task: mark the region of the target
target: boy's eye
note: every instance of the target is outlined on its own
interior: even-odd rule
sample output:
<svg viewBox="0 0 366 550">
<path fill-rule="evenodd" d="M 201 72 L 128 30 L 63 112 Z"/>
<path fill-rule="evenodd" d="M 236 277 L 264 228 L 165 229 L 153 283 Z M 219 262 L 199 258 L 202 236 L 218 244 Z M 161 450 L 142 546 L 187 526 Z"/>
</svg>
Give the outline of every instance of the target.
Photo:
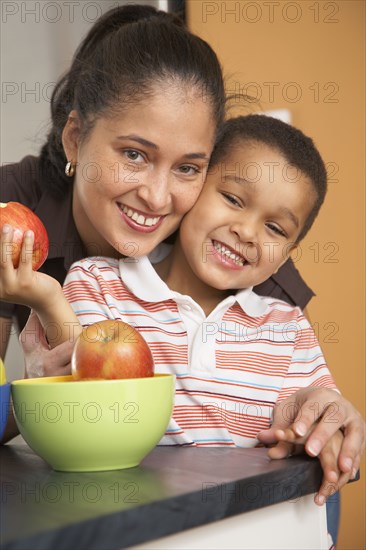
<svg viewBox="0 0 366 550">
<path fill-rule="evenodd" d="M 285 232 L 279 227 L 276 225 L 270 223 L 266 225 L 268 226 L 270 230 L 279 235 L 285 237 L 287 236 Z"/>
<path fill-rule="evenodd" d="M 222 194 L 227 201 L 232 204 L 236 206 L 241 206 L 241 204 L 236 198 L 236 197 L 230 194 L 226 193 L 222 193 Z"/>
</svg>

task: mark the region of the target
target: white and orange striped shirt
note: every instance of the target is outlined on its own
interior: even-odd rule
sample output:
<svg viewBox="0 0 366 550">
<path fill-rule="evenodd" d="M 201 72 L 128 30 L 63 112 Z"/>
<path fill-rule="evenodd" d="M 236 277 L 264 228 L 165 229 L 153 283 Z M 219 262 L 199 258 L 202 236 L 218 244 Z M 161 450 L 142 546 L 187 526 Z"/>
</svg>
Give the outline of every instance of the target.
<svg viewBox="0 0 366 550">
<path fill-rule="evenodd" d="M 167 431 L 160 444 L 165 445 L 228 446 L 251 447 L 258 444 L 257 433 L 270 427 L 274 405 L 299 389 L 308 386 L 335 387 L 314 332 L 300 309 L 276 299 L 259 297 L 249 288 L 225 299 L 206 317 L 201 307 L 189 297 L 170 290 L 158 275 L 147 257 L 137 259 L 129 258 L 118 260 L 106 258 L 89 258 L 73 264 L 65 281 L 64 292 L 83 326 L 109 318 L 126 321 L 136 327 L 147 341 L 153 354 L 156 372 L 176 374 L 176 393 L 173 415 Z"/>
</svg>

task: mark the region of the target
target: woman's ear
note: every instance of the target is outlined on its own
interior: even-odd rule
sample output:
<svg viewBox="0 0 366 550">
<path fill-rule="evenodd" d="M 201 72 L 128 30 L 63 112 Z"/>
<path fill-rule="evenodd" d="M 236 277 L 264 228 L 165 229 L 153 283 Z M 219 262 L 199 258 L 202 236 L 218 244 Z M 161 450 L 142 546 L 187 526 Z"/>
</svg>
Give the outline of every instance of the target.
<svg viewBox="0 0 366 550">
<path fill-rule="evenodd" d="M 67 160 L 73 164 L 77 164 L 78 154 L 78 149 L 80 144 L 81 128 L 81 122 L 78 114 L 76 110 L 70 111 L 70 113 L 62 133 L 62 140 L 63 146 Z"/>
<path fill-rule="evenodd" d="M 282 266 L 283 265 L 284 265 L 290 256 L 292 252 L 296 250 L 298 248 L 299 244 L 298 243 L 294 243 L 292 244 L 287 246 L 286 251 L 286 253 L 282 261 L 276 270 L 273 274 L 277 273 Z"/>
</svg>

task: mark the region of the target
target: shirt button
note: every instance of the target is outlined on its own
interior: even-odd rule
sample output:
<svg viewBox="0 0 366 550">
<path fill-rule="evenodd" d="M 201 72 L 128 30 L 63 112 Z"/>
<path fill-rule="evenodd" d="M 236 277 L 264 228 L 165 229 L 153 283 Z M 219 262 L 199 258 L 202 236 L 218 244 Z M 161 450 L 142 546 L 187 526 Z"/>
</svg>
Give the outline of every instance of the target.
<svg viewBox="0 0 366 550">
<path fill-rule="evenodd" d="M 191 306 L 187 304 L 183 304 L 182 306 L 184 310 L 185 309 L 187 311 L 191 311 L 192 309 L 192 307 Z"/>
</svg>

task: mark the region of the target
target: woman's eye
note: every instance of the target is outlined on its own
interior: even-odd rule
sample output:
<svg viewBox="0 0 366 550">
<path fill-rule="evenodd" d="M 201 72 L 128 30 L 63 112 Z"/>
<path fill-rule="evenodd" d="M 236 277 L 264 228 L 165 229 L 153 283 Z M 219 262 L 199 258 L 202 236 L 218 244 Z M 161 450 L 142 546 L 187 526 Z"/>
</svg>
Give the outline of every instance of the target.
<svg viewBox="0 0 366 550">
<path fill-rule="evenodd" d="M 128 160 L 133 161 L 143 161 L 143 157 L 140 152 L 130 149 L 132 150 L 125 150 L 124 153 Z"/>
<path fill-rule="evenodd" d="M 285 232 L 280 228 L 277 226 L 273 224 L 267 224 L 267 227 L 273 232 L 281 236 L 285 237 L 287 236 Z"/>
<path fill-rule="evenodd" d="M 223 193 L 224 198 L 229 202 L 234 205 L 237 206 L 241 206 L 240 202 L 233 196 L 229 194 L 225 193 Z"/>
<path fill-rule="evenodd" d="M 188 165 L 184 165 L 179 167 L 179 170 L 182 174 L 190 176 L 193 176 L 200 172 L 200 170 L 196 167 Z"/>
</svg>

